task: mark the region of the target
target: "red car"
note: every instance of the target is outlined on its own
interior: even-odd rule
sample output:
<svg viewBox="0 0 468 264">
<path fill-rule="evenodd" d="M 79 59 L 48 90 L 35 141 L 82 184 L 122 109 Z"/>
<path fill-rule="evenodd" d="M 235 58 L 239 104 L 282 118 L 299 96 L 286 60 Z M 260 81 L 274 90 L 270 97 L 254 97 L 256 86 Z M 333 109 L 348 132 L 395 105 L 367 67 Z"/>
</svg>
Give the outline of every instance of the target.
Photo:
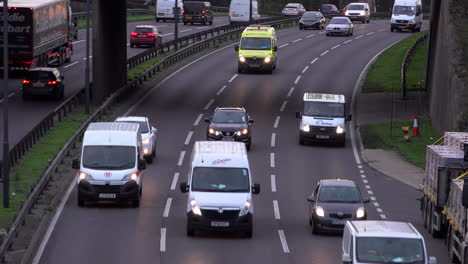
<svg viewBox="0 0 468 264">
<path fill-rule="evenodd" d="M 155 26 L 149 25 L 140 25 L 135 28 L 133 32 L 130 33 L 130 47 L 132 48 L 136 46 L 151 46 L 155 47 L 161 44 L 162 44 L 162 37 Z"/>
</svg>

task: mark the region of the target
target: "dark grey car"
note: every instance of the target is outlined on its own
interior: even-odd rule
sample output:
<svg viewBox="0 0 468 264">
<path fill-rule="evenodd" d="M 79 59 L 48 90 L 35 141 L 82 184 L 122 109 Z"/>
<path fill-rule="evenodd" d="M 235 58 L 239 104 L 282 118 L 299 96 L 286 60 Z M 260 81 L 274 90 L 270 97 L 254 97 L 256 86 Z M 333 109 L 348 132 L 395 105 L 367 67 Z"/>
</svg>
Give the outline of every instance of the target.
<svg viewBox="0 0 468 264">
<path fill-rule="evenodd" d="M 324 231 L 332 231 L 341 232 L 344 228 L 345 222 L 348 220 L 367 220 L 367 213 L 364 204 L 370 202 L 370 198 L 362 198 L 360 191 L 354 181 L 341 179 L 327 179 L 325 180 L 320 180 L 312 195 L 306 199 L 310 202 L 309 213 L 309 223 L 312 228 L 312 233 L 316 234 L 323 230 Z"/>
<path fill-rule="evenodd" d="M 301 18 L 299 22 L 299 29 L 315 28 L 318 29 L 324 29 L 326 21 L 325 17 L 319 12 L 312 11 L 310 12 L 306 12 Z"/>
</svg>

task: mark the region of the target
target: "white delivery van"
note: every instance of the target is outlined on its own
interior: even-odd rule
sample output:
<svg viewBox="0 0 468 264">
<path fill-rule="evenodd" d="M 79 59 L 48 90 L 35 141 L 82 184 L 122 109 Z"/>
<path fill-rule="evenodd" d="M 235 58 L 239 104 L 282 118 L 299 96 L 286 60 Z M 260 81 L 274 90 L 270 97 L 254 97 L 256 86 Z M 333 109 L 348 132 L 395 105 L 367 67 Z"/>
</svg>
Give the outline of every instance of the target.
<svg viewBox="0 0 468 264">
<path fill-rule="evenodd" d="M 90 124 L 84 134 L 82 146 L 81 159 L 74 159 L 71 167 L 79 169 L 77 182 L 78 194 L 78 205 L 83 206 L 86 201 L 97 201 L 101 200 L 120 201 L 131 201 L 134 207 L 139 206 L 142 189 L 142 170 L 146 169 L 146 164 L 143 158 L 141 150 L 141 134 L 139 130 L 139 124 L 118 122 L 98 122 Z"/>
<path fill-rule="evenodd" d="M 395 0 L 392 13 L 391 20 L 391 29 L 392 33 L 395 30 L 400 31 L 404 29 L 408 29 L 412 31 L 420 31 L 421 29 L 423 16 L 422 7 L 422 0 Z"/>
<path fill-rule="evenodd" d="M 229 20 L 231 24 L 241 22 L 249 22 L 250 16 L 250 0 L 232 0 L 230 4 L 229 11 Z M 252 0 L 252 20 L 255 21 L 260 19 L 260 15 L 258 9 L 258 1 L 256 0 Z"/>
<path fill-rule="evenodd" d="M 254 209 L 252 195 L 260 193 L 260 184 L 252 184 L 252 178 L 245 144 L 241 142 L 213 141 L 196 141 L 194 145 L 190 161 L 188 181 L 180 184 L 181 192 L 188 192 L 187 209 L 187 236 L 193 236 L 196 230 L 215 231 L 236 231 L 245 232 L 247 237 L 251 237 L 253 230 L 253 217 Z"/>
<path fill-rule="evenodd" d="M 347 221 L 345 225 L 342 242 L 342 264 L 349 264 L 386 263 L 408 263 L 437 264 L 436 257 L 427 257 L 427 253 L 424 238 L 411 223 L 391 221 L 358 220 L 354 221 Z"/>
<path fill-rule="evenodd" d="M 305 93 L 303 97 L 302 107 L 302 111 L 296 113 L 296 117 L 300 119 L 299 133 L 299 144 L 304 145 L 306 140 L 321 141 L 321 140 L 336 141 L 345 147 L 346 139 L 346 127 L 345 122 L 351 120 L 351 114 L 346 115 L 345 95 L 316 93 Z"/>
<path fill-rule="evenodd" d="M 164 23 L 167 20 L 174 20 L 175 16 L 173 10 L 175 7 L 175 1 L 178 1 L 178 6 L 182 11 L 183 9 L 183 1 L 181 0 L 157 0 L 156 5 L 156 22 L 159 22 L 161 19 Z M 181 22 L 181 12 L 179 15 L 179 19 Z"/>
</svg>

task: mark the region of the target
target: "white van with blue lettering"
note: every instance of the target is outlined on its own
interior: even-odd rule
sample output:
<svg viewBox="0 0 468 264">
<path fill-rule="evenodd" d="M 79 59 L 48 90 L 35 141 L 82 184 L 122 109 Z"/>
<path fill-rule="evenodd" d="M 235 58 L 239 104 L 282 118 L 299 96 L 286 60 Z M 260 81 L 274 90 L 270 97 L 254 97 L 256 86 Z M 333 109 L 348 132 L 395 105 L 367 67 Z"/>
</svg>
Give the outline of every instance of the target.
<svg viewBox="0 0 468 264">
<path fill-rule="evenodd" d="M 245 144 L 241 142 L 213 141 L 197 141 L 194 145 L 190 161 L 188 181 L 180 183 L 180 188 L 183 193 L 188 193 L 187 208 L 187 236 L 193 236 L 195 231 L 199 230 L 208 231 L 237 231 L 244 232 L 247 237 L 252 237 L 253 227 L 253 217 L 254 209 L 252 195 L 260 193 L 260 184 L 253 184 Z"/>
<path fill-rule="evenodd" d="M 344 95 L 316 93 L 305 93 L 303 98 L 302 111 L 296 113 L 296 117 L 301 120 L 299 127 L 300 132 L 299 137 L 299 144 L 304 145 L 306 140 L 320 141 L 324 140 L 335 141 L 345 147 L 346 141 L 346 127 L 345 122 L 351 120 L 351 114 L 346 115 L 345 99 Z"/>
</svg>

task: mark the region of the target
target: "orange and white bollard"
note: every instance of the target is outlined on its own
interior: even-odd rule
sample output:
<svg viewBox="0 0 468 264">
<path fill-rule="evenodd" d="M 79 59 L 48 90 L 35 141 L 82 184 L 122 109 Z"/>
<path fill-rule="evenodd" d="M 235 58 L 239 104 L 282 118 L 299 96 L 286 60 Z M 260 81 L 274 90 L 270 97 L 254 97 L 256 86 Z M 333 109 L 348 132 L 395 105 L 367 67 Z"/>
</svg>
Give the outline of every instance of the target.
<svg viewBox="0 0 468 264">
<path fill-rule="evenodd" d="M 418 126 L 418 119 L 417 114 L 414 114 L 413 119 L 414 117 L 413 125 L 412 136 L 419 136 L 420 134 L 420 132 Z"/>
</svg>

